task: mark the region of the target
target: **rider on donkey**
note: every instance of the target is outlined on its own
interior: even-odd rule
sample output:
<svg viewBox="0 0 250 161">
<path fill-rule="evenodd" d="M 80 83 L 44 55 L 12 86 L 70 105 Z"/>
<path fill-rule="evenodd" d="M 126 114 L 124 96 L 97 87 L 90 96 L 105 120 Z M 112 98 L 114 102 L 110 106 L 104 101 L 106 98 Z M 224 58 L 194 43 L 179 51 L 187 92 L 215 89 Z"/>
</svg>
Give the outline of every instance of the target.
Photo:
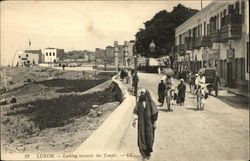
<svg viewBox="0 0 250 161">
<path fill-rule="evenodd" d="M 200 88 L 201 86 L 205 85 L 206 81 L 206 79 L 204 75 L 203 76 L 203 72 L 199 71 L 198 74 L 200 75 L 196 78 L 195 82 L 196 88 L 197 89 L 196 92 L 197 94 L 197 92 Z M 206 100 L 208 97 L 208 93 L 206 89 L 205 98 Z"/>
<path fill-rule="evenodd" d="M 169 111 L 173 111 L 171 108 L 172 103 L 173 105 L 173 100 L 171 100 L 175 98 L 171 98 L 174 96 L 171 96 L 171 92 L 173 90 L 174 92 L 174 87 L 173 78 L 169 75 L 167 75 L 166 83 L 165 84 L 166 86 L 165 93 L 167 106 Z"/>
</svg>

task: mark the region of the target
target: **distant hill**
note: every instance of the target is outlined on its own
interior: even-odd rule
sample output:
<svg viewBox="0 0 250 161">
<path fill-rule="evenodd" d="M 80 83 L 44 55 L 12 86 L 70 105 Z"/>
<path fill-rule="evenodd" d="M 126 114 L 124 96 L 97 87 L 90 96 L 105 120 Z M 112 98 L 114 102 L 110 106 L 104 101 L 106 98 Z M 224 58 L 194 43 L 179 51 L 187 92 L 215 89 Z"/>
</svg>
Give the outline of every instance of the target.
<svg viewBox="0 0 250 161">
<path fill-rule="evenodd" d="M 138 52 L 141 53 L 148 53 L 149 51 L 149 45 L 153 39 L 156 46 L 156 51 L 157 55 L 152 55 L 151 53 L 151 56 L 157 57 L 163 55 L 168 55 L 175 43 L 175 28 L 197 13 L 199 11 L 198 10 L 187 8 L 181 4 L 179 4 L 175 7 L 174 7 L 172 12 L 168 12 L 165 10 L 163 10 L 155 14 L 155 16 L 150 20 L 144 23 L 145 27 L 145 29 L 139 29 L 139 32 L 136 33 L 136 47 Z"/>
</svg>

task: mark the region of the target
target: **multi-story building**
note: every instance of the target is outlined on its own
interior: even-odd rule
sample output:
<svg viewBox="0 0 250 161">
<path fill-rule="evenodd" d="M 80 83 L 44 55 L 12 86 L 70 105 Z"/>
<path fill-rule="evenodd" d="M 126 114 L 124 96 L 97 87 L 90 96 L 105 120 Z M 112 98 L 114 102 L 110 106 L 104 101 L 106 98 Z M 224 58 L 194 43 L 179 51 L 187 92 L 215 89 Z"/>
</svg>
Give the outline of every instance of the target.
<svg viewBox="0 0 250 161">
<path fill-rule="evenodd" d="M 39 62 L 40 64 L 41 50 L 18 50 L 17 53 L 16 66 L 23 66 L 38 65 Z"/>
<path fill-rule="evenodd" d="M 127 42 L 129 41 L 124 41 L 124 45 L 118 45 L 118 43 L 119 42 L 115 41 L 114 46 L 114 48 L 117 48 L 117 53 L 119 66 L 131 66 L 131 65 L 133 62 L 133 49 L 135 42 L 131 40 L 131 41 Z M 115 53 L 115 50 L 114 51 Z M 115 57 L 115 54 L 114 55 Z"/>
<path fill-rule="evenodd" d="M 178 70 L 182 70 L 184 68 L 189 68 L 195 72 L 199 69 L 205 67 L 209 67 L 216 68 L 221 79 L 221 83 L 226 85 L 229 87 L 246 87 L 249 80 L 249 12 L 249 6 L 248 1 L 242 0 L 233 0 L 229 1 L 214 1 L 207 6 L 182 24 L 175 29 L 175 39 Z"/>
<path fill-rule="evenodd" d="M 64 49 L 50 48 L 44 48 L 46 49 L 42 49 L 42 56 L 41 61 L 45 63 L 54 63 L 58 62 L 58 61 L 63 59 Z"/>
</svg>

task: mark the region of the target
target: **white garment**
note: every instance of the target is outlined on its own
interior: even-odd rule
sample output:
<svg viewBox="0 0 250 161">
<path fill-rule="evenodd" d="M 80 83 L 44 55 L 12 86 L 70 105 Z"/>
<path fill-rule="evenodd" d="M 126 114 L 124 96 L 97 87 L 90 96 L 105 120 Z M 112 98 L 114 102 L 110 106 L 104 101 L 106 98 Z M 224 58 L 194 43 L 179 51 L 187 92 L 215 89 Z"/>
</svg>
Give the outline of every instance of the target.
<svg viewBox="0 0 250 161">
<path fill-rule="evenodd" d="M 166 75 L 162 75 L 161 81 L 162 79 L 165 84 L 166 81 L 167 76 Z"/>
<path fill-rule="evenodd" d="M 158 74 L 161 74 L 161 68 L 158 68 Z"/>
<path fill-rule="evenodd" d="M 203 75 L 202 77 L 198 76 L 195 81 L 195 84 L 198 85 L 202 85 L 203 84 L 204 85 L 206 81 L 206 79 Z"/>
</svg>

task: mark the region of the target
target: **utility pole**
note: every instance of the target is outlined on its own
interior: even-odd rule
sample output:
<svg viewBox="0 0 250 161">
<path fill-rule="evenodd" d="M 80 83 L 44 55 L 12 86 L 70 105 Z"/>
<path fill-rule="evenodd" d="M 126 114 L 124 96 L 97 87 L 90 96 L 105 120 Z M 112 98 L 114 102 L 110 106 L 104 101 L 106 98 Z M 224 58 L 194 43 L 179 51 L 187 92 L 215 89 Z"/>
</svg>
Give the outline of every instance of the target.
<svg viewBox="0 0 250 161">
<path fill-rule="evenodd" d="M 201 1 L 201 11 L 203 9 L 202 2 L 202 0 Z"/>
</svg>

